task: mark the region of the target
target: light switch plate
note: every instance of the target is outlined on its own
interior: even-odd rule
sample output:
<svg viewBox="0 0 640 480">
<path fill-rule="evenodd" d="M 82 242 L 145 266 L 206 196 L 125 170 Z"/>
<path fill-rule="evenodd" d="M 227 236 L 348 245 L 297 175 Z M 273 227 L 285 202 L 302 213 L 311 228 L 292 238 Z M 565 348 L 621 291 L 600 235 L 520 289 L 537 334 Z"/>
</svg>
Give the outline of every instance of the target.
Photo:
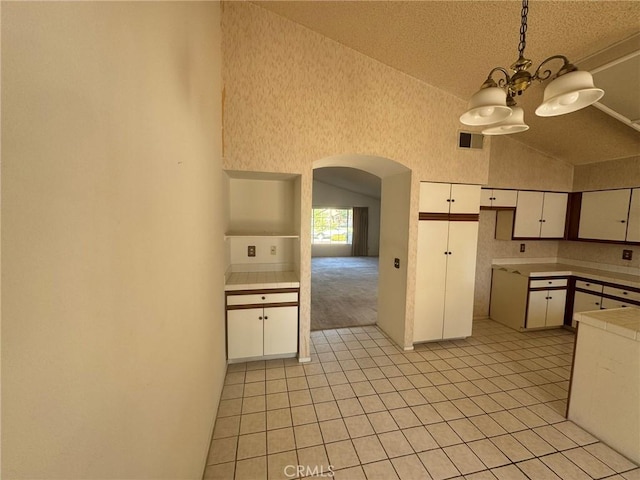
<svg viewBox="0 0 640 480">
<path fill-rule="evenodd" d="M 256 255 L 256 247 L 253 245 L 249 245 L 248 248 L 247 253 L 248 257 L 255 257 Z"/>
<path fill-rule="evenodd" d="M 633 252 L 632 250 L 624 249 L 623 248 L 622 259 L 625 260 L 632 260 L 632 256 Z"/>
</svg>

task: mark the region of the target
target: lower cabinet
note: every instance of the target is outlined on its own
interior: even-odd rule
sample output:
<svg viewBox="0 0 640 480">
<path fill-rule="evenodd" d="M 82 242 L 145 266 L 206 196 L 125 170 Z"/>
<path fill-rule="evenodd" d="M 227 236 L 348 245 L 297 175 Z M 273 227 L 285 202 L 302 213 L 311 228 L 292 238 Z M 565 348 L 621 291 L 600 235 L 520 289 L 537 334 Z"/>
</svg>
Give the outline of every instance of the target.
<svg viewBox="0 0 640 480">
<path fill-rule="evenodd" d="M 298 341 L 298 290 L 289 292 L 269 293 L 265 291 L 245 291 L 239 294 L 227 292 L 227 355 L 229 360 L 282 356 L 292 356 L 297 353 Z"/>
<path fill-rule="evenodd" d="M 549 290 L 530 291 L 526 323 L 526 328 L 535 328 L 557 326 L 563 325 L 565 312 L 566 298 L 566 289 Z"/>
<path fill-rule="evenodd" d="M 564 277 L 539 278 L 530 278 L 519 273 L 505 271 L 498 269 L 493 269 L 490 311 L 490 316 L 493 320 L 519 330 L 532 329 L 562 326 L 564 322 L 568 279 Z"/>
</svg>

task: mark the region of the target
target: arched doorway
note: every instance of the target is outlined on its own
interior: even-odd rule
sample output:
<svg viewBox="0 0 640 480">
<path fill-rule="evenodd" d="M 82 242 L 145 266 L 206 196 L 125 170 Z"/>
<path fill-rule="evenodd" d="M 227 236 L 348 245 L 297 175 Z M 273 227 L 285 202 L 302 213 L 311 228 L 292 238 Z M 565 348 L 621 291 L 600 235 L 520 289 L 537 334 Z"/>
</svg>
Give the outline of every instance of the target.
<svg viewBox="0 0 640 480">
<path fill-rule="evenodd" d="M 411 183 L 411 170 L 398 162 L 382 157 L 359 155 L 341 155 L 317 160 L 313 165 L 314 170 L 335 167 L 354 169 L 376 177 L 380 179 L 378 243 L 377 249 L 378 257 L 376 297 L 370 301 L 375 304 L 375 314 L 370 323 L 375 323 L 401 345 L 403 339 L 405 324 L 406 289 L 407 285 L 406 264 L 408 256 L 409 220 Z M 312 300 L 314 295 L 312 273 Z M 312 319 L 314 314 L 312 301 Z M 348 303 L 342 308 L 349 308 Z"/>
</svg>

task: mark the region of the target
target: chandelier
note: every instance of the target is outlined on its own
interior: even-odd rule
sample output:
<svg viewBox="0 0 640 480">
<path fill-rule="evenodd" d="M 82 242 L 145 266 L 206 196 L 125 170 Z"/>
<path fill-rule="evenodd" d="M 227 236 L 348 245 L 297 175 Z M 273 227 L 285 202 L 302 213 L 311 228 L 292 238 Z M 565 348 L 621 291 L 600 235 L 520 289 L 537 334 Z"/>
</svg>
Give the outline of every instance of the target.
<svg viewBox="0 0 640 480">
<path fill-rule="evenodd" d="M 529 128 L 524 121 L 524 110 L 517 106 L 515 99 L 519 96 L 536 80 L 542 82 L 550 78 L 553 72 L 542 67 L 553 60 L 562 60 L 563 64 L 545 88 L 543 102 L 535 111 L 538 116 L 547 117 L 562 115 L 576 111 L 597 102 L 604 94 L 604 90 L 594 87 L 592 75 L 585 71 L 580 71 L 562 55 L 554 55 L 542 61 L 533 74 L 528 71 L 533 62 L 524 56 L 526 41 L 528 6 L 528 0 L 522 0 L 520 39 L 518 48 L 519 58 L 510 67 L 511 73 L 501 66 L 493 68 L 479 90 L 470 99 L 467 111 L 459 118 L 462 124 L 474 126 L 488 126 L 481 132 L 486 135 L 500 135 L 521 132 Z M 502 73 L 505 78 L 499 78 L 497 83 L 492 77 L 497 72 Z"/>
</svg>

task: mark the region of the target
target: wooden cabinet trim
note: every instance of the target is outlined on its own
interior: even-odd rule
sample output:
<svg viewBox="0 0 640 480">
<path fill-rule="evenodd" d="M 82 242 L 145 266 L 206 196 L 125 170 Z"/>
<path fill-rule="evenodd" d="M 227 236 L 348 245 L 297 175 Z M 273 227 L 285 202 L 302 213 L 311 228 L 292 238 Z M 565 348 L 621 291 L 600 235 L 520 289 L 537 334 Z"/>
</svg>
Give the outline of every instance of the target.
<svg viewBox="0 0 640 480">
<path fill-rule="evenodd" d="M 528 291 L 530 292 L 535 291 L 541 291 L 562 290 L 568 290 L 568 286 L 551 286 L 549 287 L 530 287 Z"/>
<path fill-rule="evenodd" d="M 225 297 L 230 296 L 239 295 L 237 296 L 246 295 L 271 294 L 280 293 L 299 293 L 299 288 L 276 288 L 272 289 L 258 289 L 236 290 L 231 290 L 225 291 Z"/>
<path fill-rule="evenodd" d="M 239 310 L 260 308 L 261 309 L 265 308 L 280 307 L 287 307 L 291 306 L 298 307 L 300 303 L 296 302 L 284 302 L 280 303 L 274 303 L 252 304 L 233 305 L 225 307 L 228 310 Z"/>
<path fill-rule="evenodd" d="M 419 212 L 419 221 L 479 221 L 479 214 L 469 214 L 433 213 Z"/>
</svg>

